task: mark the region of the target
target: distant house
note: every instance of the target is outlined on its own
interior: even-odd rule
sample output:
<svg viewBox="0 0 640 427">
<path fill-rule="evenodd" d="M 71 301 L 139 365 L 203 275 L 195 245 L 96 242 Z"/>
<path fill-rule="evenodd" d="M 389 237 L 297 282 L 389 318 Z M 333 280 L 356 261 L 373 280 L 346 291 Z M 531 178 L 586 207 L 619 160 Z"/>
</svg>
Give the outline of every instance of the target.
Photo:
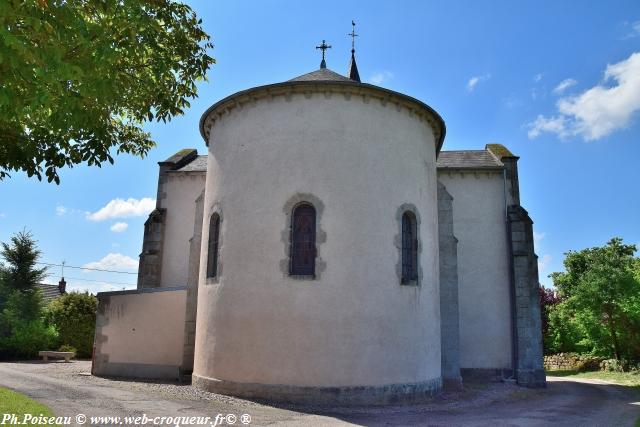
<svg viewBox="0 0 640 427">
<path fill-rule="evenodd" d="M 66 282 L 63 278 L 58 285 L 47 284 L 41 283 L 37 285 L 37 288 L 41 290 L 43 297 L 43 303 L 47 304 L 62 295 L 66 293 Z"/>
</svg>

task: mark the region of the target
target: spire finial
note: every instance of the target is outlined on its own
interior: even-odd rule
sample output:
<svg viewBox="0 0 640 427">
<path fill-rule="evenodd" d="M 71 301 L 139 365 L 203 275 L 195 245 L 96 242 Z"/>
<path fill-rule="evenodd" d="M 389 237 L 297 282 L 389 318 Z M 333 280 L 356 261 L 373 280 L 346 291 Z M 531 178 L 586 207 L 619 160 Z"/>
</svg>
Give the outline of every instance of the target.
<svg viewBox="0 0 640 427">
<path fill-rule="evenodd" d="M 332 46 L 328 45 L 327 45 L 325 40 L 322 40 L 322 41 L 321 45 L 317 46 L 316 45 L 316 49 L 321 49 L 322 53 L 322 60 L 320 66 L 321 70 L 323 68 L 326 68 L 325 53 L 326 49 L 332 48 Z"/>
<path fill-rule="evenodd" d="M 355 23 L 352 19 L 352 32 L 348 34 L 348 35 L 352 37 L 352 51 L 351 49 L 352 54 L 355 53 L 355 37 L 357 37 L 359 35 L 355 33 Z"/>
<path fill-rule="evenodd" d="M 359 36 L 355 32 L 355 23 L 352 19 L 352 32 L 348 34 L 352 38 L 352 42 L 351 57 L 349 68 L 349 78 L 360 83 L 361 82 L 355 58 L 355 37 Z"/>
</svg>

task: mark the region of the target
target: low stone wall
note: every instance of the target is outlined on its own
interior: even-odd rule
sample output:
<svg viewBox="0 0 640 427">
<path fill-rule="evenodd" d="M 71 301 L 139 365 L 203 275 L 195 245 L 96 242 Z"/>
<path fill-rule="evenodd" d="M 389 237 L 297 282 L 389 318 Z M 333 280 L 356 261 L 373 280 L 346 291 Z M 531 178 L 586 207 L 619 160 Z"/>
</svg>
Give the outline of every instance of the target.
<svg viewBox="0 0 640 427">
<path fill-rule="evenodd" d="M 559 353 L 557 354 L 544 356 L 544 368 L 549 371 L 562 370 L 595 371 L 599 370 L 601 362 L 604 358 L 598 357 L 581 355 L 572 353 Z"/>
</svg>

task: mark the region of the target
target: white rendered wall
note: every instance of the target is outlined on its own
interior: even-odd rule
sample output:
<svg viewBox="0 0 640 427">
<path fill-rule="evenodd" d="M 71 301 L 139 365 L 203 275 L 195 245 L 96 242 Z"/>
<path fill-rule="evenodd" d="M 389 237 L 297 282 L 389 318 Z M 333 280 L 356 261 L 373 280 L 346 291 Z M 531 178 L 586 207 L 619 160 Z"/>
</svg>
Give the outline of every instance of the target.
<svg viewBox="0 0 640 427">
<path fill-rule="evenodd" d="M 458 240 L 458 262 L 460 333 L 460 368 L 511 368 L 511 329 L 510 288 L 508 256 L 506 237 L 504 187 L 502 172 L 439 172 L 439 178 L 453 198 L 454 233 Z"/>
<path fill-rule="evenodd" d="M 342 386 L 416 383 L 440 378 L 440 348 L 438 246 L 435 150 L 434 134 L 428 123 L 389 102 L 385 107 L 379 100 L 319 93 L 262 99 L 234 110 L 217 120 L 211 132 L 203 229 L 194 375 L 241 383 L 282 384 L 302 386 Z M 324 204 L 318 227 L 326 233 L 326 242 L 319 244 L 319 255 L 326 265 L 318 280 L 294 280 L 281 271 L 288 225 L 283 207 L 294 195 L 309 192 Z M 405 202 L 416 206 L 421 219 L 419 263 L 423 274 L 420 287 L 400 286 L 396 268 L 400 253 L 394 242 L 401 230 L 395 214 Z M 214 208 L 221 211 L 220 277 L 218 283 L 207 283 L 205 276 L 209 216 Z"/>
<path fill-rule="evenodd" d="M 189 239 L 193 236 L 195 209 L 195 201 L 204 188 L 206 174 L 202 172 L 167 172 L 164 185 L 165 197 L 161 199 L 160 207 L 166 209 L 166 218 L 164 236 L 160 287 L 183 286 L 187 285 L 189 256 Z"/>
<path fill-rule="evenodd" d="M 99 308 L 97 316 L 97 324 L 93 373 L 97 375 L 112 375 L 134 377 L 170 377 L 177 378 L 182 362 L 184 343 L 184 333 L 186 289 L 166 291 L 133 293 L 99 293 Z"/>
</svg>

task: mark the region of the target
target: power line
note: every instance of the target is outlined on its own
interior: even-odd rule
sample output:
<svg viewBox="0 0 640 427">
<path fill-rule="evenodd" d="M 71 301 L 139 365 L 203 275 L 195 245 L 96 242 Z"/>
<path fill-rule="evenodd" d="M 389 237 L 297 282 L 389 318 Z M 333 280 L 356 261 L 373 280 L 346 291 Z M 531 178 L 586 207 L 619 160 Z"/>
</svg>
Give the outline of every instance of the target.
<svg viewBox="0 0 640 427">
<path fill-rule="evenodd" d="M 44 262 L 37 262 L 37 264 L 52 266 L 57 266 L 66 268 L 70 268 L 84 270 L 96 271 L 123 274 L 137 275 L 139 273 L 135 272 L 129 272 L 110 270 L 102 269 L 90 268 L 84 267 L 72 266 L 65 264 L 46 263 Z"/>
</svg>

